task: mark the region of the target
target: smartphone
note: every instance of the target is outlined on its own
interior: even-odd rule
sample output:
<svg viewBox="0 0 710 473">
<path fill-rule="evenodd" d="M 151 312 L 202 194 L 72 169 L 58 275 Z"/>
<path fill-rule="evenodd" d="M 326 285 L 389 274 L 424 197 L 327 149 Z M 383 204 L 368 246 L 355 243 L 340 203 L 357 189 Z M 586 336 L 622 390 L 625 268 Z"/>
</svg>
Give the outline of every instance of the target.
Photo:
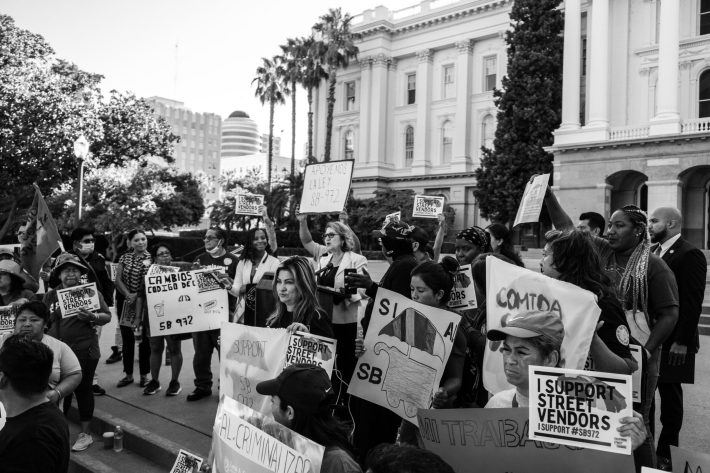
<svg viewBox="0 0 710 473">
<path fill-rule="evenodd" d="M 356 294 L 357 290 L 357 288 L 353 287 L 349 287 L 348 282 L 347 284 L 348 276 L 348 275 L 356 273 L 358 271 L 354 268 L 348 268 L 344 269 L 345 291 L 346 294 Z"/>
</svg>

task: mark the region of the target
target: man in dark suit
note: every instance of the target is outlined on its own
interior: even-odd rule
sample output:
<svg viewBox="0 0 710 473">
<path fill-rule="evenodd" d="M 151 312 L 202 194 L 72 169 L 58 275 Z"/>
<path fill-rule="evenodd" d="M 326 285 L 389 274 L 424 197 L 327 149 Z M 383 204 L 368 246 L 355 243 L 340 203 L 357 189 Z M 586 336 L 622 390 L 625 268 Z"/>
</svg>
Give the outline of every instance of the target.
<svg viewBox="0 0 710 473">
<path fill-rule="evenodd" d="M 658 389 L 660 396 L 660 419 L 662 427 L 657 446 L 658 468 L 670 472 L 670 445 L 677 446 L 683 418 L 683 396 L 681 383 L 694 383 L 695 357 L 699 347 L 698 323 L 701 312 L 706 282 L 707 263 L 703 253 L 698 249 L 681 237 L 682 217 L 678 209 L 667 207 L 655 209 L 649 220 L 649 230 L 651 242 L 656 244 L 650 249 L 666 262 L 675 275 L 679 294 L 679 317 L 674 332 L 664 343 L 662 348 L 660 374 Z"/>
</svg>

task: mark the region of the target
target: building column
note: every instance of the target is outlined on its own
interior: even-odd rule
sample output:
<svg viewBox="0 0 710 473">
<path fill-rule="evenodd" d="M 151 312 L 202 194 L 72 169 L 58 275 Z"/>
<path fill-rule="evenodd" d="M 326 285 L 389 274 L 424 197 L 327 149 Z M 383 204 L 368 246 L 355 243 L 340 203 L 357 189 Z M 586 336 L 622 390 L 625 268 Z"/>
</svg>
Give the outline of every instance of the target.
<svg viewBox="0 0 710 473">
<path fill-rule="evenodd" d="M 608 140 L 609 114 L 609 12 L 609 0 L 593 0 L 591 25 L 590 78 L 589 108 L 589 119 L 584 129 L 593 129 L 600 132 L 598 136 L 588 137 L 594 140 Z"/>
<path fill-rule="evenodd" d="M 369 160 L 369 137 L 371 88 L 371 58 L 367 58 L 361 58 L 359 61 L 361 69 L 360 92 L 359 129 L 359 137 L 358 148 L 356 152 L 357 161 L 361 163 L 367 163 Z"/>
<path fill-rule="evenodd" d="M 428 171 L 431 164 L 428 158 L 430 145 L 431 131 L 430 122 L 431 124 L 429 105 L 431 101 L 431 74 L 433 58 L 433 51 L 428 49 L 417 52 L 418 64 L 416 79 L 416 94 L 415 99 L 417 110 L 417 120 L 415 130 L 414 153 L 414 158 L 412 170 L 412 174 L 422 174 Z"/>
<path fill-rule="evenodd" d="M 559 130 L 579 129 L 580 103 L 581 57 L 581 0 L 565 0 L 565 9 L 563 65 L 562 100 L 562 118 Z"/>
<path fill-rule="evenodd" d="M 387 138 L 387 133 L 386 112 L 387 114 L 388 69 L 391 59 L 383 54 L 380 54 L 372 58 L 371 93 L 370 114 L 369 145 L 369 150 L 368 162 L 374 164 L 383 164 L 386 160 L 385 154 Z"/>
<path fill-rule="evenodd" d="M 671 180 L 645 181 L 648 192 L 648 198 L 647 203 L 649 213 L 660 207 L 674 207 L 682 211 L 682 184 L 680 180 L 676 179 L 669 179 Z"/>
<path fill-rule="evenodd" d="M 678 109 L 679 47 L 679 0 L 661 0 L 660 9 L 659 51 L 658 68 L 658 83 L 656 89 L 656 114 L 650 122 L 649 135 L 655 135 L 676 134 L 680 133 L 680 117 Z"/>
<path fill-rule="evenodd" d="M 456 43 L 458 54 L 456 65 L 456 114 L 454 127 L 453 154 L 451 166 L 452 171 L 466 172 L 470 170 L 471 166 L 471 148 L 470 144 L 471 126 L 470 100 L 471 88 L 471 70 L 473 43 L 470 39 Z"/>
</svg>

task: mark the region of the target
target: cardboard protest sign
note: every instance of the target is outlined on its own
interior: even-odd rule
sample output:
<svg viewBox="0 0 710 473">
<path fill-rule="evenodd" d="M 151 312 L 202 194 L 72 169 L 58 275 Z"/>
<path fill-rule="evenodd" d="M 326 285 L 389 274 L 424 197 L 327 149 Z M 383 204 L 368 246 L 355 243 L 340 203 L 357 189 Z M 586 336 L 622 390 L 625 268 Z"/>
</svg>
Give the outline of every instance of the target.
<svg viewBox="0 0 710 473">
<path fill-rule="evenodd" d="M 643 361 L 642 346 L 635 344 L 629 344 L 629 348 L 634 359 L 638 366 L 637 370 L 632 373 L 632 384 L 633 402 L 637 403 L 641 402 L 642 379 L 643 369 Z"/>
<path fill-rule="evenodd" d="M 609 373 L 535 366 L 529 365 L 529 372 L 529 436 L 532 440 L 553 441 L 560 444 L 631 455 L 631 438 L 621 436 L 617 430 L 621 425 L 620 418 L 633 416 L 631 376 Z"/>
<path fill-rule="evenodd" d="M 257 393 L 255 387 L 259 382 L 274 378 L 283 370 L 290 336 L 286 329 L 277 329 L 256 327 L 224 322 L 221 327 L 220 354 L 220 393 L 226 395 L 259 412 L 269 415 L 271 403 L 269 396 L 263 396 Z"/>
<path fill-rule="evenodd" d="M 673 472 L 684 473 L 697 473 L 710 472 L 710 455 L 704 453 L 694 452 L 672 445 L 670 447 L 671 452 L 672 470 Z"/>
<path fill-rule="evenodd" d="M 174 464 L 169 473 L 192 473 L 198 471 L 203 463 L 203 459 L 182 449 L 180 450 Z"/>
<path fill-rule="evenodd" d="M 415 195 L 412 213 L 412 218 L 427 218 L 438 219 L 438 215 L 443 213 L 445 200 L 444 197 L 437 196 Z"/>
<path fill-rule="evenodd" d="M 294 364 L 312 364 L 322 367 L 330 378 L 334 367 L 337 340 L 302 332 L 296 332 L 290 336 L 286 353 L 284 368 Z"/>
<path fill-rule="evenodd" d="M 540 213 L 544 203 L 544 198 L 546 193 L 550 175 L 544 174 L 535 177 L 532 181 L 527 183 L 513 226 L 523 223 L 538 222 Z"/>
<path fill-rule="evenodd" d="M 553 279 L 539 273 L 507 263 L 494 257 L 489 256 L 486 260 L 487 282 L 487 330 L 500 328 L 503 319 L 508 313 L 512 316 L 540 310 L 552 312 L 561 317 L 564 327 L 564 338 L 561 349 L 562 367 L 577 369 L 584 368 L 595 329 L 601 311 L 596 304 L 596 297 L 590 292 L 571 284 Z M 503 369 L 503 358 L 499 350 L 503 342 L 488 341 L 484 354 L 483 377 L 485 388 L 493 394 L 512 387 L 507 381 Z"/>
<path fill-rule="evenodd" d="M 365 352 L 359 359 L 348 389 L 349 393 L 389 409 L 412 423 L 417 424 L 417 408 L 429 408 L 434 393 L 439 387 L 444 368 L 451 352 L 460 317 L 455 313 L 417 303 L 397 293 L 380 288 L 377 292 L 371 319 L 364 342 Z"/>
<path fill-rule="evenodd" d="M 477 301 L 474 286 L 471 268 L 470 264 L 460 266 L 458 271 L 455 276 L 454 286 L 450 294 L 450 298 L 448 304 L 448 308 L 462 310 L 469 309 L 473 309 L 477 307 Z"/>
<path fill-rule="evenodd" d="M 641 473 L 654 473 L 658 472 L 659 473 L 663 471 L 664 470 L 659 470 L 654 468 L 646 467 L 642 467 L 641 469 Z"/>
<path fill-rule="evenodd" d="M 244 215 L 259 216 L 262 214 L 259 210 L 264 202 L 264 195 L 256 194 L 237 194 L 235 197 L 235 215 Z"/>
<path fill-rule="evenodd" d="M 158 274 L 162 274 L 179 272 L 179 268 L 175 266 L 162 265 L 152 264 L 148 269 L 146 276 L 152 276 Z"/>
<path fill-rule="evenodd" d="M 476 471 L 491 473 L 521 473 L 534 472 L 557 473 L 591 473 L 634 472 L 633 456 L 623 456 L 601 451 L 530 440 L 528 436 L 528 410 L 521 408 L 491 409 L 442 409 L 420 410 L 418 414 L 420 430 L 426 449 L 436 453 L 458 473 L 469 473 Z"/>
<path fill-rule="evenodd" d="M 323 459 L 324 447 L 276 422 L 272 417 L 264 415 L 228 397 L 223 397 L 217 411 L 213 432 L 214 464 L 216 473 L 246 472 L 251 473 L 319 473 Z"/>
<path fill-rule="evenodd" d="M 340 212 L 344 207 L 349 193 L 353 169 L 354 160 L 341 160 L 306 165 L 305 169 L 303 191 L 300 203 L 300 213 L 321 213 Z"/>
<path fill-rule="evenodd" d="M 17 306 L 12 305 L 10 306 L 0 306 L 0 335 L 6 333 L 10 333 L 14 331 L 14 322 L 15 316 L 17 312 Z"/>
<path fill-rule="evenodd" d="M 227 291 L 221 287 L 209 269 L 202 269 L 194 271 L 177 272 L 149 275 L 145 276 L 148 315 L 151 336 L 162 336 L 219 329 L 222 322 L 228 320 L 229 312 Z"/>
<path fill-rule="evenodd" d="M 98 291 L 95 283 L 89 283 L 75 286 L 57 291 L 59 307 L 63 318 L 76 315 L 81 309 L 85 309 L 89 311 L 95 311 L 100 309 L 100 305 Z"/>
<path fill-rule="evenodd" d="M 106 267 L 110 277 L 111 281 L 115 283 L 117 277 L 117 273 L 118 263 L 108 262 L 106 262 Z"/>
</svg>

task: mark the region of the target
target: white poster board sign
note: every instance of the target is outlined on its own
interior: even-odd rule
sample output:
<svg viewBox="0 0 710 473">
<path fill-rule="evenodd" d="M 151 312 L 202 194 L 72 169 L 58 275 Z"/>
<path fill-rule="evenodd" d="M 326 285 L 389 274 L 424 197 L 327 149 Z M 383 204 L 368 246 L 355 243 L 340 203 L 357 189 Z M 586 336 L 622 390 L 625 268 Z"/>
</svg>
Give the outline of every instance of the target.
<svg viewBox="0 0 710 473">
<path fill-rule="evenodd" d="M 544 198 L 546 193 L 550 175 L 544 174 L 535 177 L 532 181 L 527 183 L 513 226 L 516 226 L 521 223 L 531 223 L 538 222 L 540 213 L 544 203 Z"/>
<path fill-rule="evenodd" d="M 9 306 L 0 306 L 0 336 L 6 333 L 12 333 L 14 330 L 14 321 L 18 306 L 11 305 Z"/>
<path fill-rule="evenodd" d="M 430 407 L 433 394 L 438 390 L 445 366 L 451 352 L 460 317 L 455 313 L 417 303 L 397 293 L 380 288 L 377 292 L 371 319 L 364 341 L 365 352 L 359 358 L 348 389 L 349 393 L 384 407 L 417 425 L 417 409 Z"/>
<path fill-rule="evenodd" d="M 264 200 L 264 195 L 256 194 L 237 194 L 235 197 L 235 214 L 240 215 L 261 216 L 260 207 L 263 206 Z"/>
<path fill-rule="evenodd" d="M 353 169 L 354 160 L 345 160 L 326 162 L 306 165 L 303 190 L 299 209 L 299 213 L 332 213 L 342 211 L 346 203 L 349 193 Z"/>
<path fill-rule="evenodd" d="M 270 415 L 271 403 L 270 396 L 264 396 L 256 393 L 256 385 L 260 382 L 275 378 L 283 370 L 290 336 L 286 329 L 277 329 L 248 326 L 226 322 L 221 325 L 220 354 L 220 393 L 230 397 L 247 406 L 266 415 Z"/>
<path fill-rule="evenodd" d="M 550 311 L 559 316 L 564 326 L 564 338 L 561 348 L 562 367 L 583 370 L 600 313 L 593 294 L 574 285 L 553 279 L 539 273 L 507 263 L 490 255 L 486 259 L 487 283 L 487 296 L 486 301 L 488 330 L 501 328 L 504 316 L 514 316 L 540 310 Z M 502 341 L 488 341 L 484 354 L 483 373 L 484 385 L 489 392 L 494 394 L 512 387 L 507 381 L 503 369 L 503 358 L 500 352 Z"/>
<path fill-rule="evenodd" d="M 146 274 L 148 276 L 154 276 L 152 275 L 171 273 L 179 272 L 179 268 L 175 266 L 152 264 L 149 268 Z"/>
<path fill-rule="evenodd" d="M 425 218 L 438 219 L 438 215 L 443 213 L 444 209 L 445 198 L 440 196 L 415 195 L 412 213 L 412 218 Z"/>
<path fill-rule="evenodd" d="M 401 211 L 397 211 L 397 212 L 392 213 L 385 216 L 384 225 L 386 225 L 392 222 L 396 222 L 397 223 L 401 221 Z"/>
<path fill-rule="evenodd" d="M 621 425 L 620 418 L 633 416 L 633 406 L 631 382 L 631 376 L 609 373 L 535 366 L 530 365 L 529 370 L 529 439 L 623 454 L 631 454 L 631 438 L 621 436 L 617 430 Z"/>
<path fill-rule="evenodd" d="M 85 309 L 89 311 L 95 311 L 100 309 L 100 305 L 98 291 L 95 283 L 88 283 L 64 289 L 57 290 L 59 307 L 63 318 L 76 315 L 81 309 Z"/>
<path fill-rule="evenodd" d="M 458 271 L 455 276 L 454 285 L 450 294 L 450 298 L 448 302 L 448 307 L 452 309 L 464 310 L 477 308 L 477 301 L 472 274 L 471 264 L 460 266 Z"/>
<path fill-rule="evenodd" d="M 629 345 L 629 349 L 638 366 L 637 370 L 632 373 L 632 382 L 633 402 L 640 403 L 641 399 L 643 366 L 643 359 L 642 346 L 631 343 Z"/>
<path fill-rule="evenodd" d="M 333 339 L 299 331 L 291 335 L 288 344 L 284 368 L 294 364 L 310 364 L 322 367 L 330 377 L 334 368 L 336 348 L 337 341 Z"/>
<path fill-rule="evenodd" d="M 219 329 L 222 322 L 228 320 L 229 312 L 227 291 L 221 287 L 210 269 L 200 269 L 200 270 L 149 275 L 144 276 L 147 297 L 146 302 L 151 336 L 162 336 L 196 332 Z"/>
</svg>

